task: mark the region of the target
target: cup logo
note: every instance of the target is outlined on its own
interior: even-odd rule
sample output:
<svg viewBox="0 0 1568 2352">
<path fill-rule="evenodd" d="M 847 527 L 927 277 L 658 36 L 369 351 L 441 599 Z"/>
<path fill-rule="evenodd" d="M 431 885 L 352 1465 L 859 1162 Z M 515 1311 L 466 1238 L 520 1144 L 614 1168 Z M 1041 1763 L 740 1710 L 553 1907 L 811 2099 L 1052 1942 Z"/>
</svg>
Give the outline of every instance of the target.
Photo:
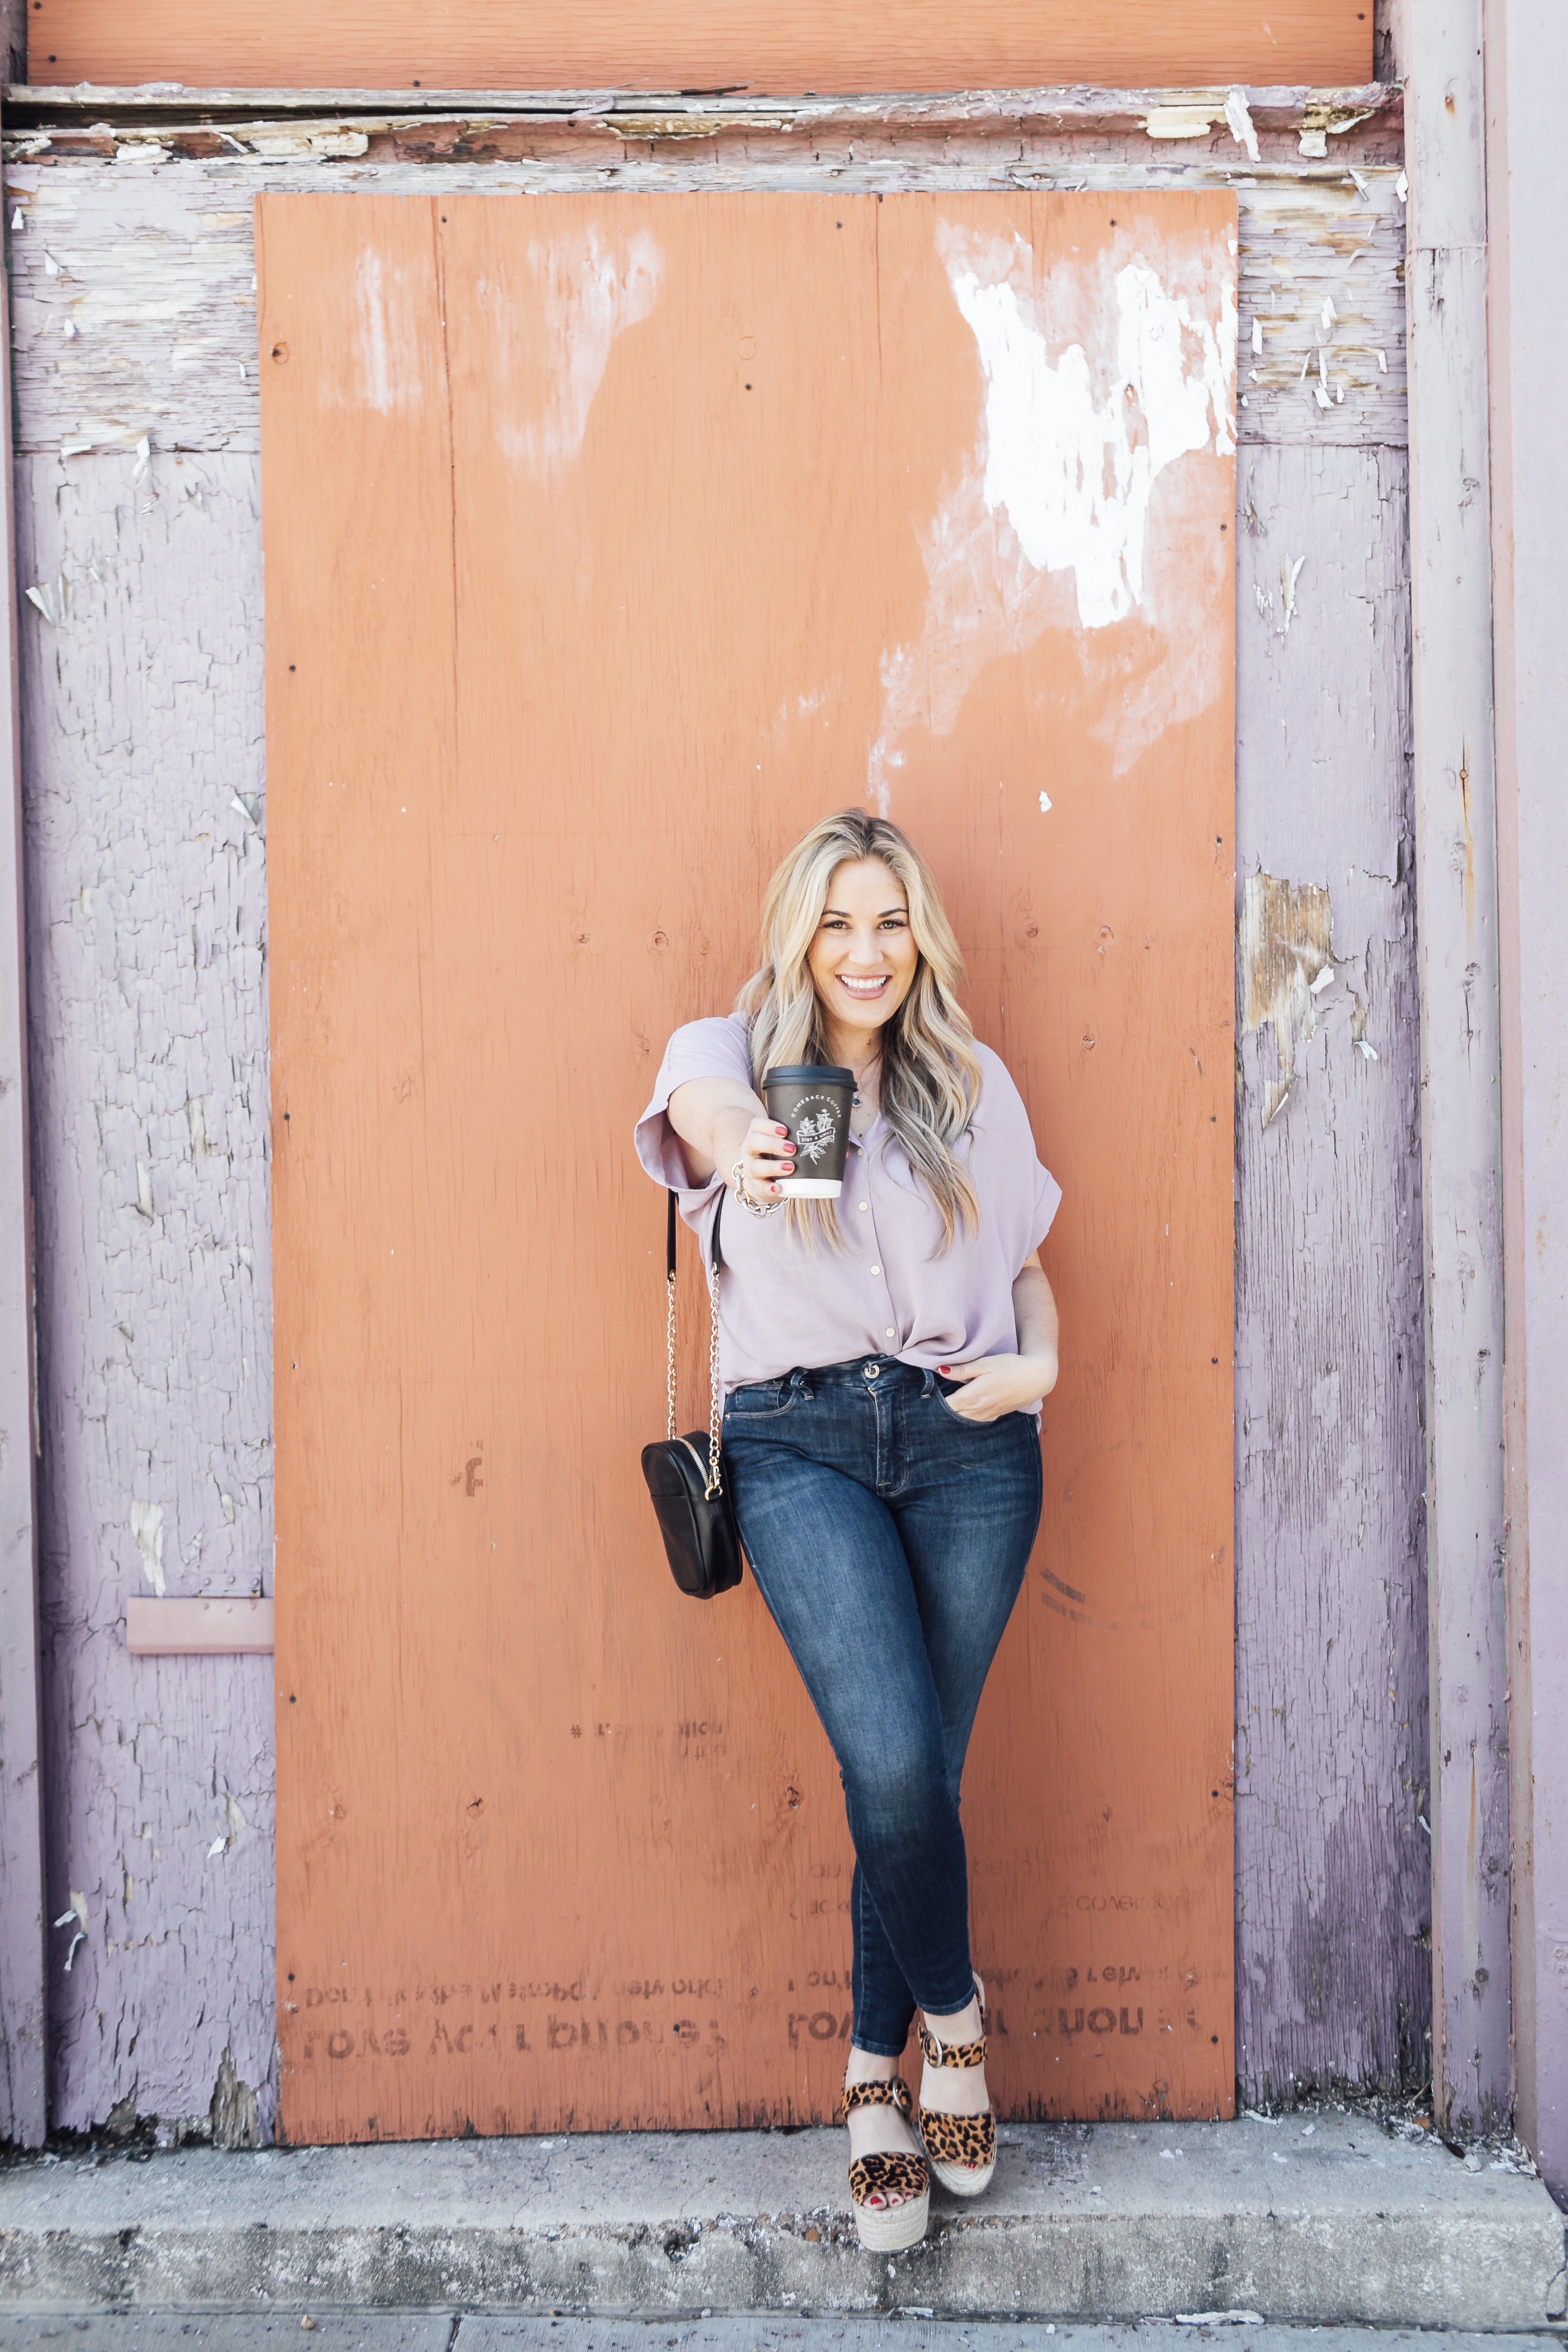
<svg viewBox="0 0 1568 2352">
<path fill-rule="evenodd" d="M 795 1145 L 794 1174 L 784 1181 L 784 1187 L 829 1198 L 841 1188 L 848 1135 L 847 1117 L 850 1084 L 834 1073 L 835 1084 L 826 1087 L 802 1084 L 791 1074 L 775 1074 L 763 1090 L 773 1115 L 785 1124 Z"/>
<path fill-rule="evenodd" d="M 804 1158 L 815 1166 L 833 1150 L 836 1134 L 836 1122 L 831 1112 L 826 1108 L 798 1120 L 794 1130 L 797 1160 Z"/>
</svg>

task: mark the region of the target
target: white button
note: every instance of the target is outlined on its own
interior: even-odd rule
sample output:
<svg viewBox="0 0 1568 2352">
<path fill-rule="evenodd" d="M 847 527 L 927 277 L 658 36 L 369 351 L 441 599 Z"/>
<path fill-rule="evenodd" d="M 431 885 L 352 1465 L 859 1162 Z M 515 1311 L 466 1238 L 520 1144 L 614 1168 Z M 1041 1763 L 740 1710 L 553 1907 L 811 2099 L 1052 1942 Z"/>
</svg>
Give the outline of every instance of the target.
<svg viewBox="0 0 1568 2352">
<path fill-rule="evenodd" d="M 875 1379 L 879 1375 L 879 1366 L 874 1362 L 865 1368 L 865 1376 L 869 1380 Z"/>
<path fill-rule="evenodd" d="M 868 1202 L 862 1201 L 858 1205 L 860 1213 L 866 1213 L 868 1208 Z"/>
<path fill-rule="evenodd" d="M 894 1327 L 887 1327 L 885 1336 L 891 1338 L 896 1336 Z"/>
<path fill-rule="evenodd" d="M 873 1265 L 869 1270 L 872 1276 L 879 1276 L 880 1273 L 880 1266 Z"/>
</svg>

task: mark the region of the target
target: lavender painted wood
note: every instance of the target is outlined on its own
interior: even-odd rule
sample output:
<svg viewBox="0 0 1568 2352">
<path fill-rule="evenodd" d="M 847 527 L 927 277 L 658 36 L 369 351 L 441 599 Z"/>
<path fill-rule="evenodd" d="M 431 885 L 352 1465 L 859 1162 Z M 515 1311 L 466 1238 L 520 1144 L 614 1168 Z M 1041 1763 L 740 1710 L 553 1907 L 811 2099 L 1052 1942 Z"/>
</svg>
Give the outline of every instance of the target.
<svg viewBox="0 0 1568 2352">
<path fill-rule="evenodd" d="M 1504 1628 L 1503 1352 L 1495 777 L 1493 750 L 1481 0 L 1408 0 L 1404 26 L 1412 142 L 1408 328 L 1411 351 L 1415 808 L 1422 1011 L 1422 1181 L 1426 1246 L 1427 1514 L 1434 1874 L 1434 2098 L 1446 2127 L 1462 2137 L 1511 2115 L 1508 1781 L 1508 1664 Z"/>
<path fill-rule="evenodd" d="M 0 2140 L 35 2147 L 45 2137 L 47 2118 L 43 1829 L 38 1654 L 31 1183 L 25 998 L 21 766 L 17 702 L 13 482 L 9 467 L 0 486 L 4 637 L 0 644 Z M 0 408 L 10 413 L 9 349 L 0 355 Z M 7 292 L 0 266 L 0 308 Z"/>
<path fill-rule="evenodd" d="M 1568 326 L 1560 306 L 1539 301 L 1541 275 L 1553 267 L 1568 192 L 1568 157 L 1557 121 L 1558 94 L 1568 77 L 1568 17 L 1513 0 L 1494 0 L 1487 27 L 1489 234 L 1503 1118 L 1510 1810 L 1516 2121 L 1559 2202 L 1568 2205 L 1568 1717 L 1562 1702 L 1568 1682 L 1568 1140 L 1561 1113 L 1568 1094 L 1568 962 L 1561 919 L 1568 896 L 1568 808 L 1560 787 L 1568 703 L 1556 577 L 1568 521 L 1568 465 L 1555 387 L 1568 372 Z"/>
<path fill-rule="evenodd" d="M 51 1185 L 45 1324 L 55 1822 L 51 1916 L 83 1892 L 89 1936 L 62 1976 L 74 1926 L 53 1937 L 65 2028 L 56 2084 L 62 2123 L 91 2124 L 124 2098 L 170 2117 L 205 2115 L 226 2041 L 236 2075 L 264 2092 L 271 2048 L 270 1671 L 265 1659 L 130 1660 L 120 1638 L 121 1594 L 153 1590 L 142 1561 L 162 1527 L 168 1591 L 244 1591 L 270 1566 L 265 1437 L 269 1433 L 260 840 L 229 803 L 261 787 L 260 565 L 251 198 L 260 187 L 402 190 L 630 186 L 1212 185 L 1240 177 L 1243 378 L 1258 365 L 1239 431 L 1258 462 L 1237 657 L 1245 735 L 1239 854 L 1248 867 L 1331 885 L 1336 952 L 1363 940 L 1366 1004 L 1400 1002 L 1398 865 L 1380 863 L 1394 787 L 1381 762 L 1403 727 L 1397 457 L 1405 434 L 1396 141 L 1349 131 L 1320 166 L 1266 134 L 1257 170 L 1229 139 L 1051 138 L 1042 126 L 894 131 L 868 122 L 812 142 L 743 137 L 638 150 L 605 134 L 552 133 L 533 158 L 499 163 L 244 158 L 12 163 L 6 192 L 25 218 L 13 237 L 24 559 L 67 627 L 26 612 L 30 888 L 37 931 L 33 1054 L 47 1116 L 38 1151 Z M 1380 1491 L 1363 1541 L 1390 1586 L 1385 1622 L 1335 1547 L 1356 1528 L 1316 1423 L 1294 1423 L 1280 1453 L 1309 1472 L 1313 1517 L 1298 1540 L 1284 1475 L 1237 1458 L 1243 1723 L 1253 1744 L 1238 1814 L 1246 1956 L 1270 1955 L 1268 1984 L 1243 1990 L 1247 2084 L 1398 2076 L 1400 2016 L 1418 2017 L 1421 1969 L 1380 2007 L 1343 1953 L 1344 1901 L 1314 1898 L 1321 1878 L 1351 1885 L 1357 1839 L 1368 1870 L 1394 1866 L 1386 1950 L 1421 1922 L 1395 1790 L 1407 1693 L 1423 1687 L 1426 1628 L 1401 1606 L 1399 1513 L 1407 1481 L 1391 1348 L 1401 1313 L 1398 1204 L 1414 1197 L 1410 1135 L 1395 1115 L 1405 1065 L 1346 1064 L 1342 1012 L 1303 1047 L 1301 1093 L 1244 1169 L 1238 1234 L 1247 1407 L 1312 1387 L 1321 1328 L 1279 1287 L 1320 1234 L 1340 1234 L 1357 1315 L 1337 1339 L 1342 1430 L 1361 1413 L 1367 1482 Z M 1295 1795 L 1296 1760 L 1270 1748 L 1276 1652 L 1309 1729 L 1311 1794 Z M 1344 1654 L 1304 1622 L 1309 1565 L 1329 1561 L 1345 1616 Z M 1280 603 L 1279 561 L 1305 555 L 1290 633 L 1278 643 L 1250 598 L 1254 582 Z M 1384 1205 L 1372 1218 L 1347 1213 L 1331 1166 L 1335 1139 Z M 1280 785 L 1275 716 L 1286 712 L 1310 768 L 1300 790 Z M 1392 884 L 1363 886 L 1323 852 L 1342 828 Z M 206 1479 L 207 1453 L 254 1464 L 256 1503 Z M 1359 1688 L 1373 1657 L 1397 1696 L 1385 1720 Z M 1347 665 L 1342 708 L 1297 655 Z M 227 1160 L 194 1151 L 187 1093 Z M 1279 1765 L 1289 1794 L 1278 1831 L 1263 1784 Z M 228 1787 L 247 1823 L 216 1857 Z M 1333 392 L 1326 410 L 1310 391 L 1320 347 Z M 1269 1042 L 1252 1037 L 1248 1083 L 1261 1079 Z M 1308 1859 L 1282 1881 L 1281 1854 L 1299 1840 Z"/>
<path fill-rule="evenodd" d="M 1331 964 L 1301 936 L 1308 979 L 1268 1024 L 1247 1034 L 1247 999 L 1259 994 L 1244 929 L 1237 1118 L 1237 1799 L 1238 2076 L 1247 2098 L 1291 2096 L 1339 2084 L 1415 2084 L 1425 2078 L 1430 2011 L 1428 1846 L 1420 1824 L 1427 1778 L 1423 1486 L 1420 1204 L 1411 1139 L 1417 1125 L 1418 1032 L 1409 760 L 1406 464 L 1402 450 L 1325 448 L 1247 451 L 1238 477 L 1238 883 L 1261 873 L 1327 891 Z M 1296 1072 L 1281 1108 L 1263 1125 L 1284 1066 Z"/>
<path fill-rule="evenodd" d="M 138 2111 L 184 2118 L 206 2110 L 226 2047 L 240 2081 L 265 2091 L 272 2059 L 271 1675 L 266 1659 L 131 1659 L 123 1636 L 128 1595 L 252 1591 L 270 1575 L 270 1385 L 260 647 L 261 560 L 254 460 L 155 456 L 142 474 L 129 455 L 20 462 L 18 563 L 55 615 L 27 606 L 22 642 L 31 1043 L 38 1184 L 38 1298 L 43 1409 L 42 1519 L 50 1917 L 75 1913 L 51 1937 L 52 2116 L 68 2127 L 89 2125 L 129 2098 Z"/>
</svg>

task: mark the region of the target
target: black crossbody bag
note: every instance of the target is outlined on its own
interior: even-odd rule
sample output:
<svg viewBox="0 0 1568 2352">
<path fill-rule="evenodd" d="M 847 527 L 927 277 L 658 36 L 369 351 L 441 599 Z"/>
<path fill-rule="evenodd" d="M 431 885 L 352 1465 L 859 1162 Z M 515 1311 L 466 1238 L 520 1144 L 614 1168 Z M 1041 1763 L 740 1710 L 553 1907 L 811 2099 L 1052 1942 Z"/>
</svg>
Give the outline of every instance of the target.
<svg viewBox="0 0 1568 2352">
<path fill-rule="evenodd" d="M 677 1195 L 668 1192 L 667 1243 L 667 1380 L 668 1427 L 666 1439 L 643 1447 L 641 1463 L 674 1579 L 681 1592 L 705 1601 L 741 1583 L 743 1559 L 731 1494 L 724 1481 L 721 1459 L 719 1336 L 720 1227 L 724 1196 L 721 1188 L 713 1221 L 709 1283 L 710 1301 L 709 1430 L 677 1435 L 676 1305 Z"/>
</svg>

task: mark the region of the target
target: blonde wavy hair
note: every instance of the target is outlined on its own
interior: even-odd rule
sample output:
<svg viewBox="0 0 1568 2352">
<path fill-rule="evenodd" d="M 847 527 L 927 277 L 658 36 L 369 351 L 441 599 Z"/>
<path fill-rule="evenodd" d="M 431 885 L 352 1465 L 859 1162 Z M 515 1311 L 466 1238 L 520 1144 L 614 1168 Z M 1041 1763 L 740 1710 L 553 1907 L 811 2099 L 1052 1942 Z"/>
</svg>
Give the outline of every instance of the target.
<svg viewBox="0 0 1568 2352">
<path fill-rule="evenodd" d="M 880 1110 L 916 1176 L 925 1183 L 942 1218 L 944 1251 L 961 1228 L 970 1235 L 979 1227 L 976 1194 L 956 1150 L 981 1098 L 982 1075 L 970 1023 L 958 1000 L 965 973 L 962 955 L 930 869 L 907 836 L 889 821 L 851 808 L 826 818 L 812 828 L 779 865 L 769 885 L 763 913 L 760 966 L 740 991 L 735 1008 L 748 1017 L 753 1079 L 759 1092 L 768 1068 L 829 1060 L 825 1014 L 808 964 L 835 870 L 843 863 L 879 858 L 903 887 L 918 960 L 912 984 L 881 1032 Z M 791 1200 L 785 1218 L 803 1241 L 823 1235 L 842 1244 L 834 1202 Z"/>
</svg>

